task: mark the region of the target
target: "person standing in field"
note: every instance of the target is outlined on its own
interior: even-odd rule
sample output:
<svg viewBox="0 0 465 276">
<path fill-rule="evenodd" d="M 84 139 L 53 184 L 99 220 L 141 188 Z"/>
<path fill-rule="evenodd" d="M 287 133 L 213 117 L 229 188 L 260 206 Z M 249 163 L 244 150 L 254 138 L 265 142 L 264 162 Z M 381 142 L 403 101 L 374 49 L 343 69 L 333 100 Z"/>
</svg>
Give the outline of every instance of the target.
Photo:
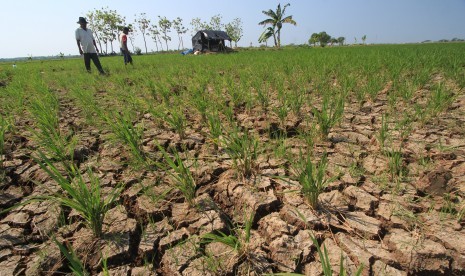
<svg viewBox="0 0 465 276">
<path fill-rule="evenodd" d="M 129 28 L 124 26 L 123 31 L 120 35 L 120 49 L 123 55 L 124 59 L 124 63 L 126 66 L 129 62 L 132 66 L 133 65 L 133 61 L 131 56 L 127 45 Z"/>
<path fill-rule="evenodd" d="M 93 34 L 91 30 L 87 28 L 87 23 L 88 23 L 84 17 L 79 17 L 79 21 L 77 22 L 80 26 L 75 32 L 76 39 L 80 55 L 84 55 L 84 61 L 86 69 L 89 73 L 91 72 L 90 61 L 91 59 L 97 68 L 100 74 L 105 74 L 98 57 L 98 50 Z"/>
</svg>

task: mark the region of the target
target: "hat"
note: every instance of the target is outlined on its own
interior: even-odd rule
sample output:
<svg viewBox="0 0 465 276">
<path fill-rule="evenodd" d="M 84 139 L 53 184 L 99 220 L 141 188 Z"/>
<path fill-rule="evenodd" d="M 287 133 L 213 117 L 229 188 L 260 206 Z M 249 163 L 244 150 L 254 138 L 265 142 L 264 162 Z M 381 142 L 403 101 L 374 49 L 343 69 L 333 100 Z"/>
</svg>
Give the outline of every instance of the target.
<svg viewBox="0 0 465 276">
<path fill-rule="evenodd" d="M 87 19 L 83 17 L 79 17 L 79 19 L 77 23 L 79 24 L 84 23 L 89 23 L 85 20 Z"/>
</svg>

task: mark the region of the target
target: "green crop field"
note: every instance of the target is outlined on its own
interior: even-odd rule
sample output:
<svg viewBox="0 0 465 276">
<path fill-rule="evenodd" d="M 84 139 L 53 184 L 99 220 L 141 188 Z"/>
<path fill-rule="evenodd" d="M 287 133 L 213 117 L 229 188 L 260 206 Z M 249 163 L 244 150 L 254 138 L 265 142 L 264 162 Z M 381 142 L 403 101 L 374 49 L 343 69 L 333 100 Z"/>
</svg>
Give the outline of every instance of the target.
<svg viewBox="0 0 465 276">
<path fill-rule="evenodd" d="M 125 66 L 121 56 L 99 58 L 107 74 L 101 77 L 94 66 L 92 74 L 86 73 L 82 59 L 50 60 L 0 64 L 0 267 L 7 267 L 15 275 L 32 275 L 72 273 L 76 275 L 127 275 L 196 275 L 259 275 L 277 273 L 313 275 L 340 273 L 371 275 L 460 275 L 465 273 L 465 87 L 465 43 L 431 44 L 381 45 L 315 48 L 301 47 L 242 49 L 236 53 L 199 55 L 161 54 L 134 56 L 134 66 Z"/>
</svg>

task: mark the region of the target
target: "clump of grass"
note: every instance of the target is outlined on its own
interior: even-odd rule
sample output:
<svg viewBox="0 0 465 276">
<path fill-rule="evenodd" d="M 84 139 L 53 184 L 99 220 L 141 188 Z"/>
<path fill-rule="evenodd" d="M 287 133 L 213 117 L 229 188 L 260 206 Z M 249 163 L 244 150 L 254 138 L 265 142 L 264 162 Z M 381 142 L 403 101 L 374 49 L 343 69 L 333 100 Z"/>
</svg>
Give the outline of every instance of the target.
<svg viewBox="0 0 465 276">
<path fill-rule="evenodd" d="M 209 135 L 209 136 L 212 141 L 214 145 L 214 149 L 217 150 L 220 142 L 220 137 L 222 134 L 222 123 L 220 118 L 218 112 L 217 112 L 212 113 L 207 115 L 209 130 L 210 130 Z"/>
<path fill-rule="evenodd" d="M 327 249 L 325 245 L 323 245 L 323 251 L 320 245 L 313 233 L 309 233 L 311 239 L 317 250 L 318 256 L 319 254 L 320 263 L 322 267 L 323 275 L 327 276 L 331 276 L 335 275 L 332 267 Z M 342 251 L 341 252 L 339 267 L 339 276 L 347 276 L 347 270 L 344 265 L 344 259 Z M 358 276 L 362 274 L 364 266 L 363 262 L 362 264 L 357 270 L 354 275 Z M 309 224 L 304 215 L 297 210 L 298 215 L 303 221 L 306 225 L 310 225 Z M 300 274 L 291 274 L 283 273 L 281 274 L 272 274 L 275 275 L 279 275 L 283 276 L 290 275 L 302 275 Z"/>
<path fill-rule="evenodd" d="M 458 207 L 457 215 L 456 215 L 458 223 L 459 222 L 463 222 L 465 218 L 465 201 Z"/>
<path fill-rule="evenodd" d="M 135 126 L 132 122 L 131 116 L 127 110 L 122 112 L 113 112 L 108 115 L 103 115 L 104 120 L 107 122 L 116 138 L 128 146 L 132 155 L 135 159 L 138 164 L 148 165 L 148 160 L 146 154 L 142 149 L 142 145 L 143 127 L 139 126 Z"/>
<path fill-rule="evenodd" d="M 31 130 L 40 146 L 50 155 L 55 159 L 62 161 L 72 159 L 72 154 L 76 141 L 73 137 L 73 133 L 67 136 L 60 131 L 58 113 L 58 101 L 54 95 L 50 94 L 40 99 L 34 99 L 29 106 L 29 110 L 36 120 L 36 129 L 31 129 Z M 72 165 L 68 163 L 67 167 L 71 167 Z"/>
<path fill-rule="evenodd" d="M 5 175 L 4 167 L 3 166 L 5 150 L 5 134 L 11 129 L 11 125 L 4 117 L 0 115 L 0 182 L 4 179 Z"/>
<path fill-rule="evenodd" d="M 245 214 L 244 217 L 245 218 L 243 227 L 236 226 L 232 229 L 230 229 L 230 233 L 226 234 L 220 231 L 217 233 L 208 233 L 202 236 L 202 242 L 205 243 L 219 242 L 229 247 L 238 253 L 239 257 L 247 259 L 249 249 L 248 244 L 250 243 L 251 231 L 255 215 L 254 211 L 249 213 L 250 214 Z"/>
<path fill-rule="evenodd" d="M 0 116 L 0 156 L 4 154 L 5 135 L 10 129 L 11 127 L 10 123 L 2 116 Z M 1 158 L 0 160 L 1 162 Z"/>
<path fill-rule="evenodd" d="M 257 99 L 265 113 L 267 112 L 270 105 L 270 96 L 269 87 L 260 84 L 256 84 L 257 90 Z"/>
<path fill-rule="evenodd" d="M 100 238 L 102 235 L 103 224 L 104 218 L 109 209 L 116 203 L 123 189 L 122 185 L 115 187 L 109 195 L 103 196 L 99 179 L 94 175 L 90 169 L 86 172 L 89 178 L 89 183 L 87 183 L 82 174 L 76 171 L 71 175 L 64 177 L 57 167 L 46 157 L 44 153 L 39 152 L 39 158 L 34 158 L 40 166 L 60 187 L 64 193 L 51 193 L 51 195 L 44 195 L 36 196 L 14 207 L 18 207 L 36 201 L 50 201 L 59 203 L 60 205 L 68 207 L 74 210 L 84 219 L 84 223 L 91 229 L 95 237 Z"/>
<path fill-rule="evenodd" d="M 241 134 L 237 128 L 233 128 L 228 134 L 223 136 L 222 144 L 227 154 L 232 158 L 234 166 L 238 172 L 242 177 L 248 178 L 253 175 L 257 166 L 258 148 L 258 139 L 246 131 Z"/>
<path fill-rule="evenodd" d="M 195 207 L 195 202 L 196 182 L 189 168 L 180 156 L 178 150 L 171 148 L 172 156 L 159 144 L 158 147 L 163 156 L 164 163 L 158 163 L 159 167 L 167 171 L 171 178 L 175 187 L 182 192 L 186 201 L 190 207 Z"/>
<path fill-rule="evenodd" d="M 329 180 L 326 176 L 327 166 L 328 162 L 326 152 L 318 163 L 313 163 L 310 155 L 305 155 L 300 151 L 298 160 L 292 160 L 291 164 L 291 168 L 301 186 L 301 192 L 309 205 L 315 209 L 318 207 L 318 197 L 324 190 Z"/>
<path fill-rule="evenodd" d="M 72 272 L 73 275 L 78 276 L 86 276 L 91 275 L 85 268 L 85 267 L 81 260 L 79 259 L 74 250 L 70 244 L 66 244 L 66 246 L 58 241 L 54 237 L 53 240 L 57 245 L 67 261 L 69 262 L 69 268 Z"/>
<path fill-rule="evenodd" d="M 207 119 L 207 113 L 208 107 L 210 103 L 205 94 L 205 91 L 200 90 L 202 89 L 197 89 L 192 96 L 191 101 L 193 105 L 197 110 L 201 116 L 202 123 L 203 121 L 204 123 Z"/>
<path fill-rule="evenodd" d="M 387 117 L 384 113 L 381 118 L 381 126 L 377 137 L 380 144 L 382 150 L 384 150 L 386 141 L 389 137 L 389 131 Z"/>
<path fill-rule="evenodd" d="M 323 275 L 328 276 L 332 276 L 334 272 L 330 262 L 329 255 L 327 251 L 327 249 L 325 245 L 323 245 L 323 250 L 321 250 L 320 246 L 317 240 L 314 236 L 315 235 L 310 235 L 310 239 L 311 238 L 314 245 L 316 246 L 323 272 Z M 347 275 L 347 270 L 344 265 L 344 258 L 342 252 L 341 253 L 339 267 L 339 276 L 343 276 Z M 355 273 L 354 275 L 358 276 L 362 274 L 364 266 L 363 263 L 361 265 Z"/>
<path fill-rule="evenodd" d="M 284 98 L 282 104 L 274 108 L 273 109 L 274 112 L 279 119 L 280 125 L 280 126 L 285 132 L 285 121 L 289 113 L 289 108 L 287 103 L 285 99 Z"/>
<path fill-rule="evenodd" d="M 324 95 L 321 110 L 313 108 L 313 113 L 317 120 L 319 125 L 320 131 L 323 137 L 327 137 L 331 128 L 335 126 L 342 119 L 344 110 L 345 102 L 345 98 L 343 95 L 339 95 L 330 101 L 330 95 Z"/>
<path fill-rule="evenodd" d="M 170 109 L 164 117 L 165 121 L 169 124 L 169 126 L 173 128 L 176 132 L 179 135 L 180 139 L 184 139 L 186 135 L 186 130 L 187 122 L 184 114 L 182 110 L 178 107 L 175 107 Z"/>
<path fill-rule="evenodd" d="M 433 117 L 437 116 L 442 111 L 447 108 L 447 107 L 453 100 L 451 93 L 451 92 L 447 91 L 443 84 L 439 83 L 434 87 L 428 102 L 427 107 L 427 108 L 430 112 L 430 116 Z"/>
<path fill-rule="evenodd" d="M 392 150 L 385 153 L 388 157 L 388 163 L 389 169 L 391 176 L 392 179 L 400 179 L 406 176 L 407 174 L 407 169 L 404 164 L 404 159 L 402 153 L 403 152 Z"/>
</svg>

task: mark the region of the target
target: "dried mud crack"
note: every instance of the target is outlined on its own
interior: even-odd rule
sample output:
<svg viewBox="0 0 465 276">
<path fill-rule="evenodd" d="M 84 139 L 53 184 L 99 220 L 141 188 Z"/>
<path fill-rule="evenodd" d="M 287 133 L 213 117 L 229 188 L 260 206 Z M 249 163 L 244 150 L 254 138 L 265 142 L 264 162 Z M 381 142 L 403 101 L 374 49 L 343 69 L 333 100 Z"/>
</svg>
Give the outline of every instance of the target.
<svg viewBox="0 0 465 276">
<path fill-rule="evenodd" d="M 322 275 L 321 261 L 312 237 L 318 240 L 320 248 L 326 248 L 332 268 L 338 268 L 341 260 L 350 276 L 363 264 L 363 275 L 465 275 L 465 222 L 463 218 L 465 193 L 465 130 L 465 91 L 445 75 L 432 75 L 425 85 L 414 91 L 411 100 L 401 100 L 393 107 L 387 106 L 396 88 L 387 80 L 374 96 L 362 100 L 349 96 L 338 124 L 334 124 L 327 133 L 321 134 L 317 123 L 311 124 L 307 120 L 317 120 L 324 107 L 324 99 L 314 92 L 318 87 L 311 86 L 302 93 L 314 93 L 311 104 L 304 103 L 299 114 L 290 113 L 280 118 L 278 111 L 282 103 L 278 90 L 270 89 L 268 106 L 237 104 L 230 94 L 224 95 L 225 112 L 216 116 L 228 124 L 227 131 L 215 136 L 211 127 L 215 120 L 201 115 L 197 109 L 187 105 L 181 110 L 160 110 L 150 102 L 128 115 L 121 111 L 108 111 L 112 105 L 134 105 L 141 99 L 117 102 L 111 93 L 116 85 L 149 91 L 151 86 L 138 87 L 137 79 L 98 79 L 105 85 L 87 84 L 72 92 L 51 81 L 47 92 L 53 95 L 57 109 L 58 131 L 72 147 L 61 158 L 72 163 L 80 174 L 69 175 L 64 162 L 49 152 L 33 130 L 38 124 L 31 119 L 15 115 L 15 131 L 6 133 L 4 152 L 1 157 L 0 208 L 5 211 L 0 214 L 0 275 L 54 275 L 70 273 L 70 262 L 56 244 L 69 247 L 91 275 L 104 275 L 104 269 L 111 275 L 250 275 L 261 275 L 281 272 Z M 122 191 L 104 214 L 101 236 L 97 237 L 80 213 L 49 198 L 45 200 L 26 201 L 34 197 L 65 194 L 44 165 L 40 166 L 37 155 L 41 149 L 71 184 L 81 175 L 85 185 L 91 185 L 93 175 L 97 178 L 104 200 L 110 197 L 120 186 Z M 318 196 L 316 206 L 312 207 L 302 192 L 296 170 L 297 157 L 309 151 L 314 165 L 326 157 L 328 162 L 324 176 L 328 181 Z M 408 120 L 395 114 L 410 114 L 412 101 L 425 108 L 436 83 L 446 84 L 452 99 L 447 108 L 427 120 Z M 242 136 L 251 134 L 262 148 L 249 164 L 236 161 L 231 150 L 233 130 Z M 164 87 L 169 94 L 153 94 L 154 99 L 168 105 L 177 103 L 177 98 L 192 92 L 182 83 Z M 127 133 L 136 136 L 140 143 L 123 143 L 111 122 L 128 123 Z M 189 199 L 176 178 L 180 173 L 190 176 L 195 184 Z M 102 106 L 101 110 L 92 110 L 76 96 L 78 92 Z M 188 120 L 182 133 L 173 122 L 178 111 Z M 203 92 L 212 98 L 219 92 L 206 85 Z M 392 136 L 384 141 L 379 135 L 385 127 Z M 342 80 L 334 77 L 330 87 L 339 87 Z M 167 113 L 170 117 L 163 121 L 158 113 Z M 172 167 L 166 166 L 168 156 L 173 158 Z M 174 171 L 183 163 L 187 170 Z M 303 134 L 313 132 L 312 140 Z M 11 84 L 0 83 L 1 90 Z"/>
</svg>

